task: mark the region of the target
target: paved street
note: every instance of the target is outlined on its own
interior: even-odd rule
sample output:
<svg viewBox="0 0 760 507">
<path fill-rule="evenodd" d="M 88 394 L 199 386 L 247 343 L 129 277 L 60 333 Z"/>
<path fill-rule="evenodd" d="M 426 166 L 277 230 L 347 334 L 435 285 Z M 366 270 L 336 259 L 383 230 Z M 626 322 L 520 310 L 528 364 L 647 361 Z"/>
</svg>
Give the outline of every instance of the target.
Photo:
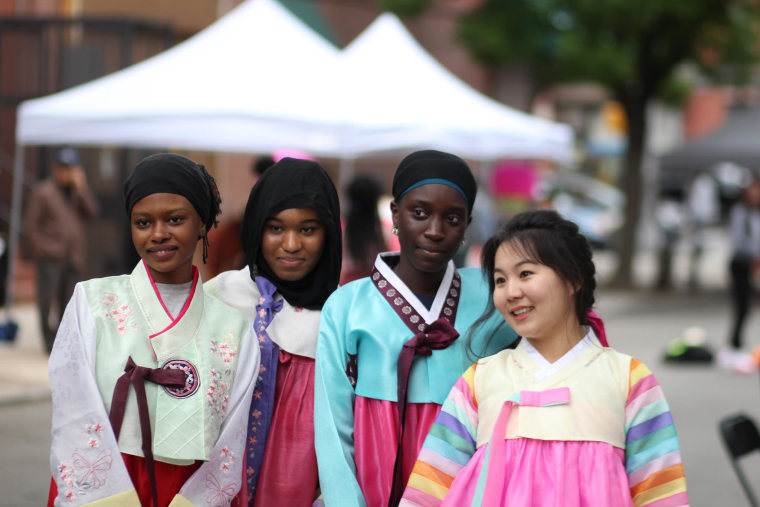
<svg viewBox="0 0 760 507">
<path fill-rule="evenodd" d="M 740 411 L 746 412 L 760 422 L 760 375 L 742 376 L 722 371 L 713 366 L 675 366 L 660 361 L 667 342 L 691 326 L 698 326 L 704 329 L 709 343 L 715 348 L 722 343 L 728 333 L 730 308 L 725 292 L 725 256 L 719 252 L 705 257 L 704 283 L 707 287 L 697 294 L 691 295 L 682 290 L 665 293 L 647 291 L 625 292 L 599 291 L 597 310 L 605 321 L 611 345 L 642 360 L 654 371 L 670 403 L 680 437 L 690 499 L 695 507 L 728 507 L 748 505 L 719 439 L 718 422 L 723 416 Z M 43 505 L 49 482 L 48 459 L 50 404 L 45 398 L 45 362 L 34 333 L 33 311 L 26 309 L 24 325 L 29 327 L 16 348 L 0 347 L 0 450 L 0 506 L 21 507 Z M 760 308 L 755 307 L 747 326 L 747 340 L 751 346 L 760 345 Z M 750 459 L 748 471 L 760 494 L 760 455 Z M 603 253 L 597 259 L 601 278 L 608 272 L 609 260 Z M 20 381 L 14 381 L 14 374 L 26 370 Z M 20 403 L 22 396 L 38 401 Z M 640 270 L 640 277 L 648 276 L 646 270 Z"/>
</svg>

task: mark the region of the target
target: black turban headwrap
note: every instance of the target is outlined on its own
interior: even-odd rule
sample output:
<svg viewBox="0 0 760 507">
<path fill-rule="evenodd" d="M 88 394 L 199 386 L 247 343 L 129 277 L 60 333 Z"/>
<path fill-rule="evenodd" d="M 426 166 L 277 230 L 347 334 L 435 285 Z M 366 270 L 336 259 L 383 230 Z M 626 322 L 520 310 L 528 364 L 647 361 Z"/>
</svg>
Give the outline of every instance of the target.
<svg viewBox="0 0 760 507">
<path fill-rule="evenodd" d="M 342 255 L 340 213 L 337 191 L 326 171 L 316 162 L 286 157 L 267 169 L 251 190 L 244 215 L 241 234 L 242 245 L 251 278 L 260 275 L 270 280 L 289 304 L 310 309 L 321 309 L 325 301 L 337 287 L 340 275 Z M 325 243 L 321 259 L 308 275 L 298 281 L 286 281 L 278 278 L 264 259 L 261 250 L 262 236 L 266 220 L 284 210 L 295 208 L 311 208 L 317 213 L 325 228 Z"/>
<path fill-rule="evenodd" d="M 221 201 L 218 189 L 212 176 L 206 171 L 204 166 L 180 155 L 168 153 L 160 153 L 146 157 L 139 162 L 130 176 L 125 180 L 123 190 L 127 216 L 131 217 L 131 210 L 137 202 L 145 197 L 157 193 L 169 193 L 183 196 L 193 205 L 205 227 L 207 233 L 217 222 L 217 217 L 221 212 L 220 207 Z M 207 255 L 208 243 L 207 236 L 204 236 L 204 263 Z"/>
<path fill-rule="evenodd" d="M 477 191 L 477 184 L 469 167 L 464 160 L 453 154 L 432 150 L 421 150 L 413 153 L 405 157 L 400 163 L 393 178 L 392 193 L 396 203 L 409 191 L 425 184 L 436 183 L 447 185 L 458 191 L 466 201 L 468 212 L 471 214 Z"/>
</svg>

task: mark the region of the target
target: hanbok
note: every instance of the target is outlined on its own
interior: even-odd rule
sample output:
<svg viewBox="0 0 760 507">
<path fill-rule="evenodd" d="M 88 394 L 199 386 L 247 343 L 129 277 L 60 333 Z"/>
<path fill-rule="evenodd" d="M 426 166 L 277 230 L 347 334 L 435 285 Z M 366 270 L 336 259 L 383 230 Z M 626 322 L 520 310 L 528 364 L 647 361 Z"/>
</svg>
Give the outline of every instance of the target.
<svg viewBox="0 0 760 507">
<path fill-rule="evenodd" d="M 649 369 L 636 359 L 601 346 L 591 330 L 576 346 L 556 362 L 549 364 L 527 340 L 522 340 L 515 350 L 506 350 L 477 362 L 457 381 L 430 430 L 408 483 L 401 504 L 407 506 L 447 505 L 451 506 L 482 505 L 589 507 L 596 506 L 688 506 L 684 472 L 675 427 L 662 390 Z"/>
<path fill-rule="evenodd" d="M 259 364 L 258 348 L 253 346 L 249 324 L 239 312 L 204 293 L 196 268 L 187 301 L 176 318 L 169 313 L 144 261 L 139 262 L 131 274 L 79 282 L 65 312 L 49 363 L 53 403 L 51 466 L 54 482 L 51 499 L 57 505 L 202 505 L 227 506 L 240 487 L 248 408 Z M 164 376 L 181 379 L 165 385 L 155 383 Z"/>
<path fill-rule="evenodd" d="M 310 506 L 318 487 L 317 463 L 314 448 L 314 366 L 320 311 L 294 307 L 275 292 L 275 288 L 267 283 L 266 287 L 272 290 L 270 306 L 276 306 L 270 322 L 263 327 L 267 337 L 259 335 L 259 343 L 263 348 L 267 339 L 275 349 L 272 354 L 261 354 L 272 359 L 262 361 L 262 367 L 274 369 L 274 376 L 266 379 L 267 371 L 262 371 L 254 393 L 254 402 L 249 420 L 249 430 L 257 441 L 248 441 L 246 480 L 255 480 L 255 505 Z M 247 266 L 240 270 L 224 272 L 205 284 L 207 291 L 240 311 L 251 322 L 255 324 L 264 299 L 258 284 L 251 280 Z M 245 492 L 241 491 L 239 504 L 248 505 L 250 500 Z M 271 390 L 271 400 L 262 399 L 266 390 Z M 256 461 L 256 453 L 264 453 Z"/>
<path fill-rule="evenodd" d="M 470 349 L 466 345 L 467 329 L 483 312 L 488 300 L 488 287 L 482 271 L 478 269 L 456 270 L 450 262 L 430 309 L 397 277 L 390 266 L 399 253 L 379 254 L 372 276 L 342 286 L 328 299 L 322 311 L 316 360 L 315 401 L 316 450 L 318 459 L 320 484 L 326 505 L 388 505 L 394 479 L 394 465 L 402 467 L 399 476 L 405 483 L 427 432 L 452 385 L 474 360 L 502 349 L 514 341 L 516 336 L 499 315 L 494 315 L 481 327 Z M 402 461 L 395 463 L 400 448 Z"/>
</svg>

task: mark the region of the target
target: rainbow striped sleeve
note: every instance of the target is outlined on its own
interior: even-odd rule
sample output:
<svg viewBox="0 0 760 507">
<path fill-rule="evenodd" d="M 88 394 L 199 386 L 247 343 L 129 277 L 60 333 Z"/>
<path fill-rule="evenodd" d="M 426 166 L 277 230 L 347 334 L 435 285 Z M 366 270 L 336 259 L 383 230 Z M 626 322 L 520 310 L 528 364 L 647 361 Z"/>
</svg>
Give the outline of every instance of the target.
<svg viewBox="0 0 760 507">
<path fill-rule="evenodd" d="M 626 406 L 626 466 L 632 497 L 636 506 L 665 507 L 688 506 L 685 477 L 676 431 L 671 413 L 663 392 L 651 371 L 642 363 L 633 358 L 630 367 L 629 391 Z"/>
<path fill-rule="evenodd" d="M 400 505 L 405 506 L 436 506 L 441 504 L 455 476 L 468 462 L 476 451 L 476 435 L 478 418 L 477 405 L 474 393 L 474 377 L 477 364 L 473 365 L 458 380 L 450 392 L 428 434 L 413 469 Z"/>
</svg>

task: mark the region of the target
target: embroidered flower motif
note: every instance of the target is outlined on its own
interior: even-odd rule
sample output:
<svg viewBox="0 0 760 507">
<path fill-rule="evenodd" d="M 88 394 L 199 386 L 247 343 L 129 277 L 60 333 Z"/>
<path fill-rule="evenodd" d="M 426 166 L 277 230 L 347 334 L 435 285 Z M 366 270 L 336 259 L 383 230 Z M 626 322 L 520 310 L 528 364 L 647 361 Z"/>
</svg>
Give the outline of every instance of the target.
<svg viewBox="0 0 760 507">
<path fill-rule="evenodd" d="M 372 279 L 376 281 L 380 278 L 380 276 L 379 272 L 374 272 L 372 276 Z"/>
<path fill-rule="evenodd" d="M 116 326 L 117 331 L 122 335 L 126 334 L 129 330 L 137 330 L 136 324 L 132 322 L 133 316 L 133 312 L 129 304 L 123 303 L 119 304 L 117 295 L 110 293 L 106 293 L 100 301 L 105 310 L 104 315 L 104 320 L 111 320 Z"/>
<path fill-rule="evenodd" d="M 392 297 L 396 296 L 397 293 L 395 289 L 391 288 L 386 293 L 387 297 Z"/>
<path fill-rule="evenodd" d="M 420 319 L 420 317 L 419 316 L 415 314 L 410 317 L 410 322 L 414 324 L 418 323 Z"/>
<path fill-rule="evenodd" d="M 77 472 L 77 483 L 82 486 L 88 486 L 96 489 L 104 485 L 106 481 L 107 472 L 111 469 L 112 459 L 110 452 L 104 450 L 95 460 L 89 461 L 81 452 L 75 452 L 72 456 L 73 462 Z"/>
<path fill-rule="evenodd" d="M 237 348 L 232 344 L 236 343 L 236 335 L 231 331 L 227 331 L 210 342 L 210 349 L 212 353 L 218 357 L 225 363 L 230 364 L 237 354 Z"/>
<path fill-rule="evenodd" d="M 425 329 L 425 325 L 426 324 L 422 323 L 418 325 L 418 329 L 419 331 L 423 331 Z"/>
<path fill-rule="evenodd" d="M 382 289 L 386 287 L 388 283 L 386 280 L 380 280 L 377 284 L 378 287 Z"/>
<path fill-rule="evenodd" d="M 206 501 L 208 505 L 213 507 L 229 505 L 234 496 L 239 488 L 236 482 L 232 481 L 223 484 L 214 474 L 209 473 L 206 477 L 206 486 L 208 493 L 206 496 Z"/>
<path fill-rule="evenodd" d="M 412 311 L 411 307 L 409 306 L 405 306 L 402 308 L 402 312 L 406 315 L 409 315 Z"/>
<path fill-rule="evenodd" d="M 396 297 L 393 302 L 396 306 L 400 306 L 404 301 L 401 297 Z"/>
<path fill-rule="evenodd" d="M 253 417 L 258 419 L 261 415 L 262 413 L 260 410 L 256 409 L 250 413 L 254 416 Z"/>
<path fill-rule="evenodd" d="M 452 282 L 452 285 L 457 288 L 459 288 L 461 284 L 459 278 L 457 277 L 456 276 Z"/>
</svg>

